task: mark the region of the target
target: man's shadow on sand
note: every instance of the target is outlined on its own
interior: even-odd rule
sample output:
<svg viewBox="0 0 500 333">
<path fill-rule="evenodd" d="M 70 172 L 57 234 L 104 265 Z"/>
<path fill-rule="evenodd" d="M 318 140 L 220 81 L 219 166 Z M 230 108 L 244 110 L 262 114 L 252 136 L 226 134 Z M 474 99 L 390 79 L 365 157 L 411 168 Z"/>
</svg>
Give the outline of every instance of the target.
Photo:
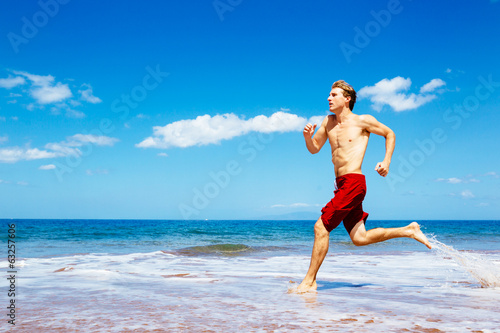
<svg viewBox="0 0 500 333">
<path fill-rule="evenodd" d="M 318 284 L 317 290 L 326 290 L 330 289 L 347 288 L 359 288 L 367 286 L 371 286 L 375 284 L 368 283 L 360 284 L 355 284 L 347 282 L 336 282 L 322 281 L 322 282 Z"/>
</svg>

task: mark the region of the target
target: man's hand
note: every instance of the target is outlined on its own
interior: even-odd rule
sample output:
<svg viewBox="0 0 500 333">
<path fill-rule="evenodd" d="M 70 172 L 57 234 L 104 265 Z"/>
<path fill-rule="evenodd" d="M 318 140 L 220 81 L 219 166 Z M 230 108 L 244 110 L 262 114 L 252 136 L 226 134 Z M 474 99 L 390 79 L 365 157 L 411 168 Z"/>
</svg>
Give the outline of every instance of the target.
<svg viewBox="0 0 500 333">
<path fill-rule="evenodd" d="M 378 162 L 375 169 L 381 176 L 386 177 L 389 171 L 389 163 L 383 161 L 383 162 Z"/>
<path fill-rule="evenodd" d="M 303 133 L 308 151 L 312 154 L 315 154 L 319 152 L 325 143 L 328 137 L 327 138 L 326 126 L 328 122 L 328 116 L 326 116 L 323 121 L 321 125 L 316 133 L 314 133 L 317 126 L 316 124 L 313 125 L 309 123 L 304 127 Z"/>
<path fill-rule="evenodd" d="M 303 134 L 306 139 L 308 138 L 312 138 L 313 135 L 317 125 L 315 124 L 313 125 L 309 123 L 304 127 Z"/>
</svg>

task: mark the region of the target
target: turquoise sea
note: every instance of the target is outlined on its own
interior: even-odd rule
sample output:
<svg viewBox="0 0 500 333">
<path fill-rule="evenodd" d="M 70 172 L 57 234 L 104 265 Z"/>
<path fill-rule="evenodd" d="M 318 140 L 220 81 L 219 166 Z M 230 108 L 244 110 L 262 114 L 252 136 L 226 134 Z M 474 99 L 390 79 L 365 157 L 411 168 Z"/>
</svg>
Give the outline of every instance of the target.
<svg viewBox="0 0 500 333">
<path fill-rule="evenodd" d="M 7 245 L 9 225 L 15 224 L 16 264 L 16 332 L 333 332 L 498 332 L 500 295 L 500 221 L 417 221 L 432 243 L 432 251 L 412 239 L 395 239 L 365 247 L 354 247 L 342 225 L 331 233 L 329 252 L 318 274 L 318 292 L 302 294 L 289 293 L 301 280 L 307 271 L 313 242 L 313 221 L 171 221 L 149 220 L 0 220 L 4 230 L 2 238 Z M 404 226 L 413 221 L 367 221 L 367 228 Z M 5 314 L 0 329 L 13 329 Z M 5 259 L 0 266 L 8 278 L 9 263 Z"/>
</svg>

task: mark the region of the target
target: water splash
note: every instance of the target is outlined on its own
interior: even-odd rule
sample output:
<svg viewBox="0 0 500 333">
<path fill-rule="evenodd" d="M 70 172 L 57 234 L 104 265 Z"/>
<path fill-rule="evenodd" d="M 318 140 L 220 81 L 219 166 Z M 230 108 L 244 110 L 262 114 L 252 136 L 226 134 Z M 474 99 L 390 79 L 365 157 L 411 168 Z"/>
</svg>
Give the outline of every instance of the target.
<svg viewBox="0 0 500 333">
<path fill-rule="evenodd" d="M 437 251 L 440 256 L 453 259 L 462 268 L 472 275 L 480 283 L 483 288 L 487 288 L 500 287 L 500 268 L 495 263 L 484 258 L 476 254 L 468 252 L 461 252 L 436 240 L 434 236 L 428 239 L 432 246 L 432 249 Z"/>
</svg>

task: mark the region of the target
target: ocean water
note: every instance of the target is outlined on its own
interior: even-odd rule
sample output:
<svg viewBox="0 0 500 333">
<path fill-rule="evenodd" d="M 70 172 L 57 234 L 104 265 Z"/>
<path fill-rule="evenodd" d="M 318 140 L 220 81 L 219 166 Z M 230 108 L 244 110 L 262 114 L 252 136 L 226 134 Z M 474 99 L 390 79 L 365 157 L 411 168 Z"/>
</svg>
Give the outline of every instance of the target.
<svg viewBox="0 0 500 333">
<path fill-rule="evenodd" d="M 5 258 L 7 254 L 8 225 L 15 223 L 16 259 L 16 321 L 15 329 L 8 321 L 6 305 L 0 329 L 24 332 L 500 332 L 500 221 L 417 221 L 433 245 L 432 251 L 412 239 L 396 239 L 363 247 L 354 247 L 342 226 L 331 232 L 329 252 L 318 274 L 318 292 L 302 294 L 289 293 L 303 278 L 308 268 L 313 241 L 313 221 L 167 221 L 125 220 L 0 220 L 3 230 Z M 369 221 L 366 228 L 404 226 L 412 221 Z M 8 277 L 9 263 L 4 259 L 0 264 L 4 276 Z M 8 281 L 4 279 L 3 291 L 7 295 Z"/>
</svg>

